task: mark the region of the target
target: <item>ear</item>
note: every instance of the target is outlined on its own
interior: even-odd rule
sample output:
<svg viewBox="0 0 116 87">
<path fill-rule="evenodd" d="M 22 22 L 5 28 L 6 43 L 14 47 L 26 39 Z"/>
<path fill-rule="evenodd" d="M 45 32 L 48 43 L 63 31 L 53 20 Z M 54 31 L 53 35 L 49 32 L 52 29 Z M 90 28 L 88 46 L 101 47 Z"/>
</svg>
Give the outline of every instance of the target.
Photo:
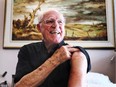
<svg viewBox="0 0 116 87">
<path fill-rule="evenodd" d="M 41 33 L 41 29 L 40 24 L 37 24 L 37 28 L 39 32 L 40 31 Z"/>
</svg>

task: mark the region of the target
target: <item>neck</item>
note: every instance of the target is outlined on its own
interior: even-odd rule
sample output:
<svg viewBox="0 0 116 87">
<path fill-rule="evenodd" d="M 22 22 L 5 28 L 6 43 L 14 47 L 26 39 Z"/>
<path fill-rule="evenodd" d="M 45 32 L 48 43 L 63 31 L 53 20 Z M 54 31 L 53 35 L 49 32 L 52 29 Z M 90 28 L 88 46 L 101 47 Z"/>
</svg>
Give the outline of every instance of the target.
<svg viewBox="0 0 116 87">
<path fill-rule="evenodd" d="M 48 51 L 49 52 L 50 52 L 52 48 L 53 48 L 58 44 L 50 43 L 44 41 L 46 47 Z"/>
</svg>

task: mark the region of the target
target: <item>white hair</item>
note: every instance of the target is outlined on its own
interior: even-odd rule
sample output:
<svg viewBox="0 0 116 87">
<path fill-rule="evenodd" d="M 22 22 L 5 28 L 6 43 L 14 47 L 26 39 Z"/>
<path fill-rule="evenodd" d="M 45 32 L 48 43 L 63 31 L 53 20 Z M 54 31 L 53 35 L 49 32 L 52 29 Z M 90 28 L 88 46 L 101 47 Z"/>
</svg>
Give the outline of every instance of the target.
<svg viewBox="0 0 116 87">
<path fill-rule="evenodd" d="M 65 20 L 64 15 L 57 10 L 53 9 L 49 9 L 49 10 L 42 12 L 41 13 L 39 17 L 38 18 L 38 23 L 40 23 L 42 21 L 45 14 L 51 11 L 53 11 L 59 14 L 61 17 L 64 23 L 65 23 Z"/>
</svg>

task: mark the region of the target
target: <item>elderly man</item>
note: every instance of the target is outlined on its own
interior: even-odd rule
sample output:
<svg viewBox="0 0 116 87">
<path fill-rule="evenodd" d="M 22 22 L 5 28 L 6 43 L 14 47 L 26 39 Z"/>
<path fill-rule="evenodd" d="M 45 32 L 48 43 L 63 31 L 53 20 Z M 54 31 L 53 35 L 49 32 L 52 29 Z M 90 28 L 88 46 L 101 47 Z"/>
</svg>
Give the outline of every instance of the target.
<svg viewBox="0 0 116 87">
<path fill-rule="evenodd" d="M 55 10 L 51 10 L 44 12 L 41 16 L 39 20 L 38 27 L 38 29 L 41 33 L 43 37 L 43 38 L 42 42 L 33 43 L 26 45 L 25 45 L 21 48 L 19 53 L 18 56 L 18 61 L 16 69 L 15 82 L 15 87 L 86 87 L 86 74 L 90 69 L 91 65 L 90 64 L 90 59 L 88 54 L 82 47 L 76 46 L 74 47 L 69 45 L 64 42 L 65 29 L 64 28 L 65 24 L 65 20 L 63 15 L 57 11 Z"/>
</svg>

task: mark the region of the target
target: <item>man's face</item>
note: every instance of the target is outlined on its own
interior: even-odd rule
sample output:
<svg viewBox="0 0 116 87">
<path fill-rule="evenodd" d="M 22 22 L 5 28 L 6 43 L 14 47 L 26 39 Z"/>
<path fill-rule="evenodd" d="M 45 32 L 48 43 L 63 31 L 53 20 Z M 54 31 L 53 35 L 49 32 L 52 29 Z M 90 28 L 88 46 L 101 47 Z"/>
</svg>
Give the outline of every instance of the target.
<svg viewBox="0 0 116 87">
<path fill-rule="evenodd" d="M 54 11 L 49 11 L 51 12 L 46 13 L 43 18 L 43 19 L 40 24 L 40 30 L 43 36 L 45 42 L 47 43 L 51 43 L 55 44 L 60 43 L 63 39 L 65 34 L 64 25 L 64 21 L 61 15 L 58 13 Z"/>
</svg>

